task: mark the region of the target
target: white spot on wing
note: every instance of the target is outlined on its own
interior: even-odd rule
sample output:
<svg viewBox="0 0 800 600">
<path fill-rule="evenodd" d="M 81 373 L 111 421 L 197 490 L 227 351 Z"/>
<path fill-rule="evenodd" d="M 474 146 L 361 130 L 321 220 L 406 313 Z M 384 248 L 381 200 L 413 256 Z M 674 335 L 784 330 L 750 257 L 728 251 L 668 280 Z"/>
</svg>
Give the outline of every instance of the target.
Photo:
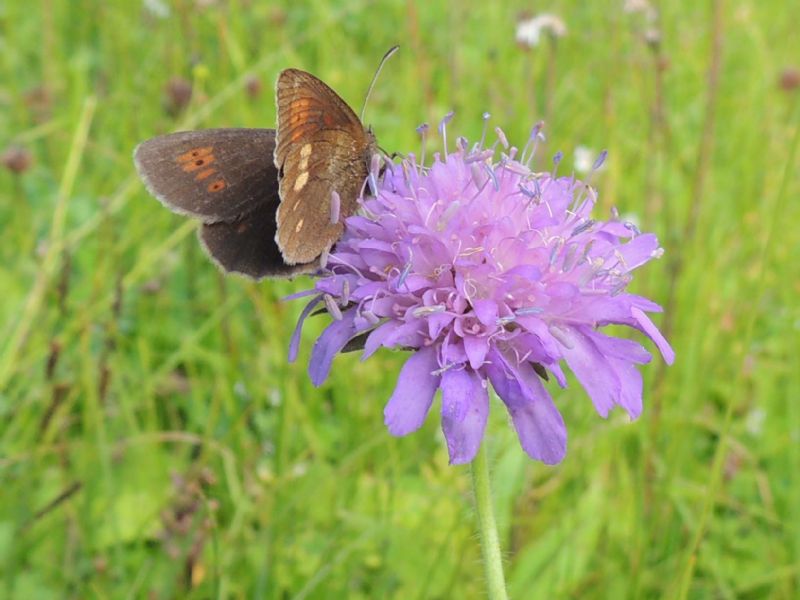
<svg viewBox="0 0 800 600">
<path fill-rule="evenodd" d="M 303 171 L 297 178 L 294 183 L 293 190 L 297 192 L 301 190 L 305 186 L 307 182 L 309 177 L 309 173 L 307 171 Z"/>
<path fill-rule="evenodd" d="M 300 163 L 298 168 L 302 172 L 307 171 L 310 154 L 311 154 L 312 146 L 310 143 L 307 143 L 301 147 L 300 154 Z"/>
</svg>

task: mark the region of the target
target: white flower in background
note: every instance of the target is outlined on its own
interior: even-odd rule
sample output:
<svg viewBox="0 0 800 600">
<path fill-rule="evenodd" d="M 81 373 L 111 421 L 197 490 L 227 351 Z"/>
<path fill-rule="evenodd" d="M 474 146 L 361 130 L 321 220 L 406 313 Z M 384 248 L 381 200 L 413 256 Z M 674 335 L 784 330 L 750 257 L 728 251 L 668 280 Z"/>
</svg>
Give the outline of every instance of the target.
<svg viewBox="0 0 800 600">
<path fill-rule="evenodd" d="M 164 19 L 169 17 L 171 12 L 169 6 L 162 0 L 143 0 L 143 8 L 155 18 Z"/>
<path fill-rule="evenodd" d="M 594 164 L 598 160 L 599 154 L 590 148 L 579 144 L 574 151 L 574 168 L 577 173 L 581 174 L 585 174 L 591 171 L 602 171 L 605 167 L 605 163 L 601 162 L 597 165 Z"/>
<path fill-rule="evenodd" d="M 644 20 L 644 38 L 647 43 L 653 45 L 660 43 L 661 37 L 659 28 L 657 27 L 658 15 L 657 9 L 647 0 L 624 0 L 623 7 L 623 12 L 633 15 L 641 14 Z"/>
<path fill-rule="evenodd" d="M 645 14 L 652 13 L 654 10 L 652 6 L 648 0 L 624 0 L 623 7 L 623 11 L 627 13 L 643 13 Z"/>
<path fill-rule="evenodd" d="M 565 24 L 561 18 L 555 15 L 547 13 L 543 13 L 532 18 L 518 22 L 516 30 L 516 41 L 521 45 L 525 47 L 531 48 L 539 45 L 543 33 L 549 33 L 555 37 L 563 37 L 567 32 Z"/>
<path fill-rule="evenodd" d="M 762 433 L 766 416 L 766 412 L 761 408 L 754 408 L 746 415 L 745 426 L 747 430 L 751 435 L 756 436 L 760 435 Z"/>
</svg>

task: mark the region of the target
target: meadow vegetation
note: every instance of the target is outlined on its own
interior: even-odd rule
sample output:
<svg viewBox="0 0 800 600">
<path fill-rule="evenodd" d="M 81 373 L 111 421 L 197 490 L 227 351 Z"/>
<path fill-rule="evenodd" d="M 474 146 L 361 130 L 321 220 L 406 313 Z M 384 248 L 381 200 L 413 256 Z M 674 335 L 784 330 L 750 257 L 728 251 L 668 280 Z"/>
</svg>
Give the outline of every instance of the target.
<svg viewBox="0 0 800 600">
<path fill-rule="evenodd" d="M 393 43 L 402 45 L 379 79 L 366 113 L 384 150 L 420 152 L 416 127 L 455 110 L 450 136 L 480 137 L 484 110 L 514 144 L 524 145 L 533 124 L 544 118 L 548 141 L 539 148 L 540 169 L 549 170 L 554 152 L 564 151 L 560 172 L 571 173 L 577 147 L 610 151 L 604 169 L 593 176 L 603 218 L 613 207 L 659 237 L 666 255 L 639 273 L 629 288 L 665 306 L 658 323 L 677 351 L 676 363 L 667 369 L 658 358 L 644 368 L 645 410 L 633 424 L 619 410 L 600 420 L 580 385 L 552 391 L 569 429 L 569 452 L 562 464 L 550 468 L 525 457 L 500 405 L 494 404 L 488 430 L 494 489 L 512 598 L 796 598 L 800 584 L 800 171 L 800 73 L 800 41 L 789 1 L 660 2 L 656 20 L 620 1 L 534 3 L 564 20 L 566 34 L 526 48 L 515 40 L 515 26 L 533 2 L 338 2 L 13 0 L 0 4 L 0 153 L 0 340 L 0 598 L 479 598 L 484 588 L 467 467 L 450 467 L 437 418 L 407 438 L 392 438 L 381 419 L 404 355 L 385 351 L 362 363 L 356 353 L 337 357 L 327 384 L 314 389 L 305 370 L 311 343 L 325 322 L 309 319 L 299 362 L 286 364 L 288 341 L 303 302 L 280 301 L 309 281 L 249 281 L 220 274 L 195 242 L 195 224 L 168 212 L 147 194 L 136 176 L 130 155 L 138 141 L 170 130 L 230 126 L 274 127 L 274 77 L 285 66 L 310 70 L 334 87 L 358 111 L 378 60 Z M 441 149 L 441 139 L 431 134 L 427 153 Z"/>
</svg>

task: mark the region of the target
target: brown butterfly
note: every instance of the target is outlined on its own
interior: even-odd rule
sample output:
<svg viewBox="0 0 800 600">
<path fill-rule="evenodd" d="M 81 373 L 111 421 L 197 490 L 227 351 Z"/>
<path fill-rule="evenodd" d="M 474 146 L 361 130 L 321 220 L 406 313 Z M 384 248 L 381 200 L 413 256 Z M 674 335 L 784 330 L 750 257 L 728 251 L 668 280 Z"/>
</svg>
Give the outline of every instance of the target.
<svg viewBox="0 0 800 600">
<path fill-rule="evenodd" d="M 140 144 L 133 153 L 136 167 L 149 192 L 172 210 L 201 220 L 200 240 L 211 258 L 225 270 L 240 273 L 254 278 L 287 276 L 316 270 L 320 256 L 334 245 L 343 232 L 343 220 L 355 212 L 360 191 L 367 177 L 370 158 L 378 151 L 375 138 L 346 103 L 330 87 L 314 76 L 298 69 L 287 69 L 280 73 L 276 85 L 277 129 L 213 129 L 175 133 L 153 138 Z"/>
</svg>

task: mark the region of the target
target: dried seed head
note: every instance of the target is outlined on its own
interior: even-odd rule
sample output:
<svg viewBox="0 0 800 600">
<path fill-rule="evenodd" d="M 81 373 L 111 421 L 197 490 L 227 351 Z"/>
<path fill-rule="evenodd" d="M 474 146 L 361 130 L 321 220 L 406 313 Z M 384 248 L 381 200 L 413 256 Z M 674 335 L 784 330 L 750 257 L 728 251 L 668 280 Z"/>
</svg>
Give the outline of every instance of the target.
<svg viewBox="0 0 800 600">
<path fill-rule="evenodd" d="M 52 95 L 49 89 L 43 85 L 36 85 L 25 92 L 23 96 L 23 100 L 26 106 L 31 112 L 36 122 L 42 122 L 50 118 L 53 101 Z"/>
<path fill-rule="evenodd" d="M 794 67 L 787 67 L 781 72 L 779 80 L 779 85 L 781 89 L 787 92 L 791 92 L 800 87 L 800 68 Z"/>
<path fill-rule="evenodd" d="M 2 154 L 0 160 L 5 168 L 17 175 L 21 174 L 28 170 L 33 165 L 33 159 L 31 153 L 25 148 L 21 146 L 13 145 L 7 148 Z"/>
<path fill-rule="evenodd" d="M 192 98 L 193 89 L 190 81 L 179 76 L 175 76 L 170 79 L 165 86 L 164 90 L 165 100 L 165 109 L 170 116 L 175 116 L 184 110 L 189 104 Z"/>
<path fill-rule="evenodd" d="M 247 94 L 249 98 L 253 99 L 257 99 L 261 94 L 263 87 L 261 80 L 255 75 L 251 75 L 246 78 L 245 84 L 245 89 Z"/>
</svg>

